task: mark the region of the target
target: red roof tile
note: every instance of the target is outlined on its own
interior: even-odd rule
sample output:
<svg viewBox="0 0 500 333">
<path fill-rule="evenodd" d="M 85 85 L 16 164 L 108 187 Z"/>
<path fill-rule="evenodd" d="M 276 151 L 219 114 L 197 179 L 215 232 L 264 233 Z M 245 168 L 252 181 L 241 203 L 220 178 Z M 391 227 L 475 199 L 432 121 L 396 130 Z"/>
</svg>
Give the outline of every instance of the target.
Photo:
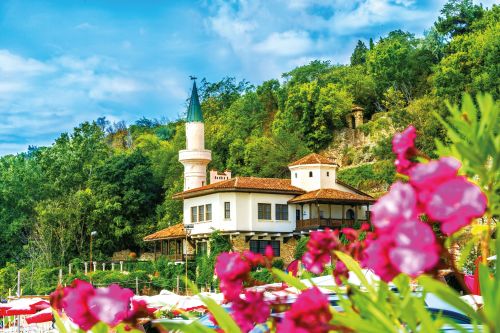
<svg viewBox="0 0 500 333">
<path fill-rule="evenodd" d="M 324 156 L 314 153 L 312 153 L 288 165 L 289 166 L 305 165 L 312 164 L 336 164 L 334 161 Z"/>
<path fill-rule="evenodd" d="M 334 189 L 321 189 L 319 190 L 311 191 L 304 194 L 298 196 L 290 200 L 289 199 L 289 203 L 293 203 L 313 201 L 318 200 L 332 201 L 345 202 L 351 202 L 370 203 L 376 200 L 370 196 L 347 192 Z"/>
<path fill-rule="evenodd" d="M 179 223 L 177 224 L 169 227 L 156 232 L 145 237 L 144 236 L 144 241 L 150 241 L 167 239 L 178 238 L 182 238 L 186 236 L 183 223 Z"/>
<path fill-rule="evenodd" d="M 280 193 L 300 194 L 305 193 L 305 191 L 297 187 L 291 185 L 291 179 L 268 178 L 248 177 L 236 177 L 230 179 L 214 183 L 175 194 L 173 197 L 177 199 L 198 196 L 207 194 L 212 192 L 231 191 L 267 192 Z"/>
</svg>

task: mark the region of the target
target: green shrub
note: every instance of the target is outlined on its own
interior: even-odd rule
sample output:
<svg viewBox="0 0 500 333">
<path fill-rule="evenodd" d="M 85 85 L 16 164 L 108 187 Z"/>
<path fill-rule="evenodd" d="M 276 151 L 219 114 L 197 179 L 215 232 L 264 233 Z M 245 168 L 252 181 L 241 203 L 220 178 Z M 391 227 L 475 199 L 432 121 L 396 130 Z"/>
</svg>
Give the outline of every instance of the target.
<svg viewBox="0 0 500 333">
<path fill-rule="evenodd" d="M 301 259 L 306 250 L 308 239 L 309 241 L 309 237 L 303 236 L 305 237 L 302 237 L 298 240 L 294 255 L 294 259 Z"/>
</svg>

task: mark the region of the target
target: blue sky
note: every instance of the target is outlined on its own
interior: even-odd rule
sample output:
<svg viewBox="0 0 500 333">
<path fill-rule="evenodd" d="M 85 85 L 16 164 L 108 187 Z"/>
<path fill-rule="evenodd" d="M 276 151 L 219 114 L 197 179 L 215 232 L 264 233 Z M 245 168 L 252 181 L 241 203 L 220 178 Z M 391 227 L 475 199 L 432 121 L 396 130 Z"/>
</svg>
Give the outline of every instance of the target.
<svg viewBox="0 0 500 333">
<path fill-rule="evenodd" d="M 258 84 L 315 59 L 330 60 L 334 63 L 347 63 L 357 40 L 376 39 L 390 31 L 399 28 L 421 35 L 436 19 L 444 1 L 382 0 L 339 1 L 310 0 L 196 1 L 150 0 L 0 0 L 0 155 L 25 151 L 29 145 L 41 146 L 49 145 L 63 132 L 69 131 L 83 121 L 90 121 L 104 115 L 111 121 L 125 120 L 129 124 L 142 117 L 175 119 L 183 113 L 191 84 L 188 77 L 192 74 L 215 82 L 225 76 L 232 76 Z"/>
</svg>

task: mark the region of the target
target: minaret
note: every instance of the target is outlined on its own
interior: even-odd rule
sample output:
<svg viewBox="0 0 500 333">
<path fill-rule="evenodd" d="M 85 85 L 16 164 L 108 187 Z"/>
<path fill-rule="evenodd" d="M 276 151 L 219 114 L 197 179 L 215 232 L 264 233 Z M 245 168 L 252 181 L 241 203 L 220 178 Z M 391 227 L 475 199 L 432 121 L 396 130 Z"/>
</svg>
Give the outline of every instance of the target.
<svg viewBox="0 0 500 333">
<path fill-rule="evenodd" d="M 199 100 L 195 77 L 190 77 L 193 81 L 193 87 L 186 120 L 186 149 L 179 151 L 179 160 L 184 166 L 184 191 L 206 185 L 207 164 L 211 161 L 211 151 L 204 148 L 204 125 L 202 112 Z"/>
</svg>

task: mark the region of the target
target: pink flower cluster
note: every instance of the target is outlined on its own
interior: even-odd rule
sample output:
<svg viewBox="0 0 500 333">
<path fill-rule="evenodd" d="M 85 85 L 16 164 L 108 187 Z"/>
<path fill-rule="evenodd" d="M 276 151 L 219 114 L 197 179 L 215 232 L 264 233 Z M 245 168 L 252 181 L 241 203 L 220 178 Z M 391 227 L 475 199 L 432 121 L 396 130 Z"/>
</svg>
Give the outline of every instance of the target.
<svg viewBox="0 0 500 333">
<path fill-rule="evenodd" d="M 273 254 L 272 248 L 268 246 L 265 251 L 265 255 L 257 254 L 250 251 L 244 251 L 243 254 L 237 253 L 221 253 L 217 258 L 215 266 L 215 272 L 220 281 L 220 289 L 226 300 L 231 302 L 232 316 L 237 323 L 244 332 L 250 331 L 256 323 L 261 323 L 266 321 L 270 313 L 270 308 L 269 304 L 265 302 L 262 292 L 246 291 L 243 294 L 243 285 L 245 281 L 249 279 L 249 273 L 253 267 L 262 266 L 270 267 L 272 262 Z"/>
<path fill-rule="evenodd" d="M 270 313 L 270 305 L 264 301 L 264 296 L 262 292 L 250 291 L 245 291 L 244 297 L 235 299 L 231 305 L 231 309 L 233 310 L 233 316 L 236 322 L 244 332 L 248 332 L 253 329 L 255 323 L 262 323 L 266 321 Z"/>
<path fill-rule="evenodd" d="M 461 166 L 460 162 L 450 157 L 445 157 L 425 163 L 417 163 L 409 162 L 409 158 L 415 157 L 418 151 L 414 144 L 416 133 L 414 126 L 410 126 L 401 133 L 396 134 L 393 140 L 393 150 L 397 156 L 395 163 L 398 171 L 409 177 L 409 182 L 416 194 L 418 214 L 424 213 L 433 221 L 441 223 L 441 230 L 446 234 L 450 235 L 469 223 L 475 218 L 481 217 L 486 209 L 487 199 L 478 186 L 470 182 L 463 176 L 457 174 Z"/>
<path fill-rule="evenodd" d="M 320 274 L 324 271 L 324 266 L 331 261 L 331 253 L 339 247 L 340 243 L 338 238 L 339 234 L 338 230 L 333 231 L 327 228 L 323 231 L 318 231 L 310 233 L 310 238 L 307 244 L 307 249 L 302 258 L 303 265 L 306 269 L 315 274 Z"/>
<path fill-rule="evenodd" d="M 113 284 L 108 287 L 95 289 L 90 283 L 80 280 L 75 280 L 70 287 L 59 288 L 51 294 L 51 306 L 60 313 L 63 311 L 73 323 L 79 326 L 82 330 L 86 331 L 90 329 L 99 322 L 103 322 L 112 327 L 116 326 L 120 323 L 126 323 L 132 326 L 136 326 L 139 318 L 151 317 L 152 313 L 147 307 L 145 301 L 138 301 L 131 299 L 134 295 L 130 289 L 121 288 L 119 285 Z"/>
<path fill-rule="evenodd" d="M 317 287 L 313 287 L 302 292 L 298 297 L 295 303 L 291 306 L 290 310 L 286 312 L 282 322 L 278 324 L 278 332 L 297 333 L 326 333 L 334 328 L 329 323 L 332 318 L 332 314 L 329 308 L 330 305 L 327 298 Z"/>
<path fill-rule="evenodd" d="M 431 227 L 419 219 L 415 192 L 410 185 L 397 182 L 391 188 L 390 192 L 379 200 L 372 208 L 372 222 L 375 227 L 376 238 L 369 241 L 365 253 L 363 264 L 367 267 L 372 269 L 385 281 L 390 281 L 401 272 L 412 276 L 416 276 L 427 270 L 433 268 L 439 259 L 439 248 L 435 242 L 435 237 Z"/>
<path fill-rule="evenodd" d="M 328 227 L 324 230 L 311 232 L 309 240 L 307 244 L 307 250 L 303 256 L 302 261 L 306 269 L 315 274 L 321 274 L 324 270 L 326 264 L 331 263 L 335 265 L 333 273 L 337 284 L 342 284 L 341 277 L 348 278 L 348 270 L 344 263 L 337 258 L 332 252 L 339 251 L 347 253 L 356 259 L 361 260 L 363 256 L 363 251 L 365 247 L 365 242 L 360 240 L 361 233 L 369 231 L 369 225 L 365 223 L 357 230 L 350 228 L 343 228 L 339 234 L 338 230 L 331 231 Z M 348 243 L 343 245 L 339 238 L 340 233 L 344 235 Z M 370 238 L 370 233 L 367 233 L 365 237 Z"/>
<path fill-rule="evenodd" d="M 458 174 L 461 163 L 453 158 L 447 157 L 425 163 L 417 163 L 410 161 L 418 152 L 414 144 L 416 136 L 415 128 L 411 125 L 403 132 L 394 136 L 393 149 L 397 157 L 395 164 L 398 172 L 409 176 L 409 183 L 405 184 L 398 182 L 393 185 L 388 193 L 378 200 L 372 209 L 372 222 L 375 227 L 375 237 L 368 242 L 363 263 L 366 267 L 371 268 L 385 281 L 389 281 L 401 272 L 412 276 L 416 276 L 433 268 L 439 260 L 439 250 L 432 227 L 419 219 L 424 213 L 432 222 L 440 223 L 442 232 L 449 235 L 470 223 L 475 218 L 482 216 L 486 209 L 486 197 L 477 186 Z"/>
</svg>

